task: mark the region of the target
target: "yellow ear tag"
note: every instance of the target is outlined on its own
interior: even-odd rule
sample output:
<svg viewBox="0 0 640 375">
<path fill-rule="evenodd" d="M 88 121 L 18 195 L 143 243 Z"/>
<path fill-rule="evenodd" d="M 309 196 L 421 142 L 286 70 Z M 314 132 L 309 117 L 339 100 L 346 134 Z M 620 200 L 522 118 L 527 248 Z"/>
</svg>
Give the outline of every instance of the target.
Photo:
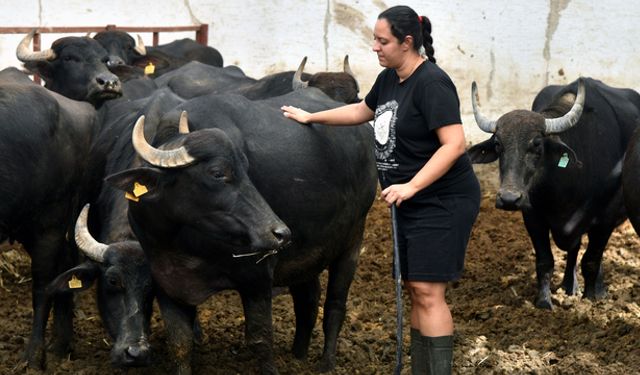
<svg viewBox="0 0 640 375">
<path fill-rule="evenodd" d="M 147 66 L 145 66 L 144 70 L 144 74 L 147 75 L 149 75 L 154 74 L 155 70 L 155 65 L 154 67 L 153 63 L 149 62 Z"/>
<path fill-rule="evenodd" d="M 70 280 L 68 281 L 68 285 L 70 289 L 75 289 L 82 288 L 82 281 L 77 278 L 75 274 L 74 274 Z"/>
<path fill-rule="evenodd" d="M 139 202 L 139 198 L 138 198 L 131 193 L 129 192 L 125 192 L 125 198 L 132 201 L 137 202 Z"/>
<path fill-rule="evenodd" d="M 133 193 L 134 194 L 136 198 L 141 196 L 147 193 L 149 191 L 148 190 L 145 185 L 139 184 L 138 182 L 134 182 L 134 186 Z"/>
</svg>

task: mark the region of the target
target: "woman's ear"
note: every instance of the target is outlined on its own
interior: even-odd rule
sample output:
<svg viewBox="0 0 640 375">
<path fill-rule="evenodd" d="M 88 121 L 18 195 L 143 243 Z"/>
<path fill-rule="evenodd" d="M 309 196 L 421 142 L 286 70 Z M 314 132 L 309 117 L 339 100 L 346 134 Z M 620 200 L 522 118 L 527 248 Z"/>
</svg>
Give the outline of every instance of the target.
<svg viewBox="0 0 640 375">
<path fill-rule="evenodd" d="M 409 36 L 406 36 L 402 44 L 402 47 L 403 51 L 406 51 L 413 48 L 413 44 L 414 40 L 412 36 L 408 35 Z"/>
</svg>

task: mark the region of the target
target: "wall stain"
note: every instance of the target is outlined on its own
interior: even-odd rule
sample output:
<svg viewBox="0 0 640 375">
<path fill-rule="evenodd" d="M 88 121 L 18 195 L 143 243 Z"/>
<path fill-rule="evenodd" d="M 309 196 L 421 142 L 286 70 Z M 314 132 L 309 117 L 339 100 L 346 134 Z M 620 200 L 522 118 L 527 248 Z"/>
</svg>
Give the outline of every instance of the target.
<svg viewBox="0 0 640 375">
<path fill-rule="evenodd" d="M 488 103 L 493 94 L 492 86 L 494 78 L 495 78 L 496 67 L 496 63 L 495 54 L 493 49 L 491 49 L 490 56 L 491 65 L 491 69 L 489 73 L 489 77 L 487 85 L 487 101 Z"/>
<path fill-rule="evenodd" d="M 561 15 L 560 13 L 567 8 L 571 0 L 549 0 L 549 12 L 547 20 L 547 27 L 545 35 L 545 44 L 543 52 L 543 56 L 546 61 L 547 66 L 546 73 L 546 80 L 545 85 L 548 85 L 549 77 L 550 48 L 550 45 L 554 35 L 560 22 Z"/>
<path fill-rule="evenodd" d="M 326 7 L 324 22 L 324 33 L 323 37 L 325 57 L 325 71 L 328 71 L 329 57 L 329 36 L 328 38 L 329 27 L 331 20 L 331 0 L 327 0 Z"/>
<path fill-rule="evenodd" d="M 364 43 L 368 45 L 371 44 L 373 37 L 373 29 L 367 25 L 368 21 L 366 16 L 358 10 L 342 3 L 336 2 L 334 8 L 334 20 L 336 23 L 345 27 L 357 34 Z M 385 3 L 380 2 L 381 6 Z"/>
<path fill-rule="evenodd" d="M 193 24 L 198 25 L 202 24 L 203 22 L 200 21 L 195 15 L 188 0 L 183 0 L 185 7 L 186 7 L 190 17 Z"/>
<path fill-rule="evenodd" d="M 42 24 L 42 17 L 43 11 L 42 0 L 39 0 L 38 3 L 38 25 L 41 26 Z"/>
</svg>

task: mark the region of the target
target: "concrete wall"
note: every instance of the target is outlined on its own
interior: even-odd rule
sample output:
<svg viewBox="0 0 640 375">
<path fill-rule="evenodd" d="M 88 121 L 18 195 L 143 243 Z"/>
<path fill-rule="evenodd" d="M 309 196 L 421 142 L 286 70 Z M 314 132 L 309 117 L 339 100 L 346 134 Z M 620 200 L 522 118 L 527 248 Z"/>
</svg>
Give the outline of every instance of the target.
<svg viewBox="0 0 640 375">
<path fill-rule="evenodd" d="M 137 26 L 209 24 L 209 44 L 220 50 L 227 64 L 238 64 L 247 74 L 257 78 L 278 71 L 295 69 L 303 56 L 308 56 L 307 72 L 341 69 L 343 56 L 349 54 L 352 67 L 361 84 L 361 95 L 365 95 L 380 70 L 375 55 L 371 50 L 372 29 L 378 14 L 389 6 L 405 3 L 432 20 L 437 62 L 451 75 L 458 88 L 468 138 L 474 142 L 487 138 L 477 128 L 472 118 L 470 102 L 470 84 L 474 80 L 478 81 L 484 114 L 492 117 L 514 108 L 529 108 L 536 92 L 546 85 L 568 83 L 580 76 L 592 76 L 614 86 L 640 88 L 640 71 L 635 63 L 640 54 L 638 21 L 640 17 L 640 2 L 617 0 L 480 0 L 466 1 L 444 0 L 419 1 L 343 0 L 154 0 L 3 0 L 0 4 L 0 26 L 90 26 L 111 24 Z M 19 65 L 14 56 L 19 36 L 0 36 L 0 67 Z M 190 33 L 161 36 L 160 43 L 169 42 L 175 37 L 194 36 Z M 43 46 L 48 47 L 57 36 L 43 37 Z M 146 43 L 151 44 L 151 34 L 142 34 Z"/>
</svg>

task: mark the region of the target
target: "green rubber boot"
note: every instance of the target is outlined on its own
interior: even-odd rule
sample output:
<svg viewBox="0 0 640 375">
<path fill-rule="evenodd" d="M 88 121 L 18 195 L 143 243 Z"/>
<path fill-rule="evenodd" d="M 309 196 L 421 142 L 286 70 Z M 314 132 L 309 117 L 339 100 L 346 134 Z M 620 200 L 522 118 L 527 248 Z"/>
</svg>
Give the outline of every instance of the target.
<svg viewBox="0 0 640 375">
<path fill-rule="evenodd" d="M 447 336 L 433 337 L 423 336 L 423 341 L 426 348 L 428 369 L 427 374 L 432 375 L 450 375 L 452 371 L 453 355 L 453 336 Z"/>
<path fill-rule="evenodd" d="M 419 330 L 411 327 L 410 342 L 411 375 L 423 375 L 427 374 L 427 352 L 424 340 Z"/>
</svg>

